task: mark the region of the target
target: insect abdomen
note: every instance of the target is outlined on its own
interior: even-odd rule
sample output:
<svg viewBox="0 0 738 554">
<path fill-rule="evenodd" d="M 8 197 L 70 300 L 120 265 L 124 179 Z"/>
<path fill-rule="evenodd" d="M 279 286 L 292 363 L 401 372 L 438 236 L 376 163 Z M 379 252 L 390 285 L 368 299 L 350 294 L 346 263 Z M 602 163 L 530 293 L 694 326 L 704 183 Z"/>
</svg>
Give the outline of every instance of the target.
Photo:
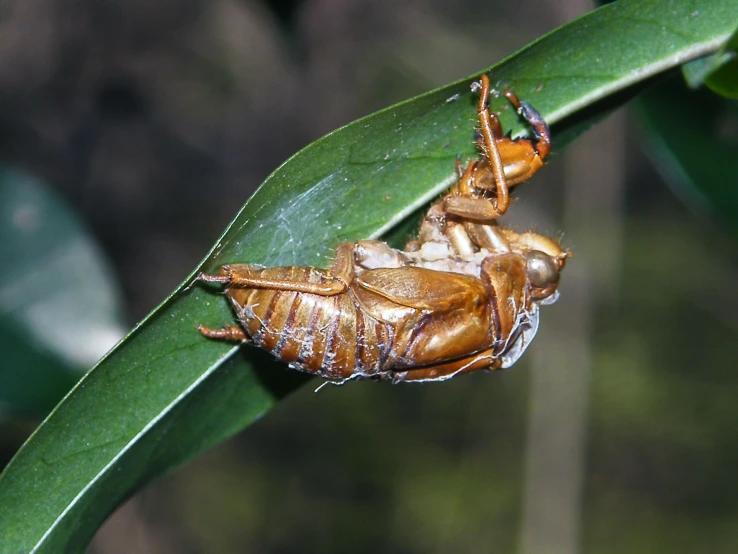
<svg viewBox="0 0 738 554">
<path fill-rule="evenodd" d="M 255 344 L 269 351 L 276 357 L 302 370 L 335 380 L 361 375 L 374 375 L 383 368 L 391 348 L 391 331 L 389 327 L 366 314 L 356 302 L 352 291 L 332 296 L 322 296 L 300 292 L 234 287 L 229 287 L 225 292 L 234 305 L 239 319 L 247 334 Z M 291 266 L 255 270 L 253 275 L 269 279 L 286 279 L 297 282 L 318 283 L 325 281 L 326 271 L 316 268 Z"/>
</svg>

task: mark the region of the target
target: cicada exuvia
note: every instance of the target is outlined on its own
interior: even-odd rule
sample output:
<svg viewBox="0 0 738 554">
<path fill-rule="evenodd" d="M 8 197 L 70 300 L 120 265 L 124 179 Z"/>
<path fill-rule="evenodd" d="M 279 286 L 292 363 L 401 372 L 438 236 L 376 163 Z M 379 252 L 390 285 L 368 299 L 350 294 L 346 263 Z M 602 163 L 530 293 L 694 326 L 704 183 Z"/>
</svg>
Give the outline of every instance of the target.
<svg viewBox="0 0 738 554">
<path fill-rule="evenodd" d="M 422 222 L 419 236 L 400 251 L 380 241 L 362 241 L 340 245 L 330 269 L 297 266 L 265 268 L 244 264 L 224 265 L 218 275 L 200 275 L 200 281 L 222 283 L 240 324 L 217 329 L 199 328 L 209 338 L 242 341 L 262 347 L 294 368 L 337 382 L 370 378 L 403 381 L 442 381 L 463 373 L 509 367 L 519 358 L 537 331 L 539 305 L 555 301 L 560 273 L 568 254 L 556 241 L 535 233 L 518 233 L 500 226 L 495 219 L 509 207 L 508 187 L 527 179 L 540 168 L 550 149 L 550 132 L 543 118 L 529 105 L 510 92 L 505 95 L 534 130 L 535 139 L 512 139 L 502 134 L 498 119 L 488 110 L 489 80 L 483 75 L 478 106 L 481 157 L 459 171 L 458 181 L 451 191 L 429 209 Z"/>
</svg>

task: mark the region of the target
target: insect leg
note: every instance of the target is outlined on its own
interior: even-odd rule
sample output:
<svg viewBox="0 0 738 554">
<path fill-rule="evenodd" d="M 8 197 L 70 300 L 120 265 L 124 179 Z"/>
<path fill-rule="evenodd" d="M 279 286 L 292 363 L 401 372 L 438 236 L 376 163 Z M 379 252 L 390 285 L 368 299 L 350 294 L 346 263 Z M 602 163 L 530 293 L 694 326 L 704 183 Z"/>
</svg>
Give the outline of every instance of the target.
<svg viewBox="0 0 738 554">
<path fill-rule="evenodd" d="M 519 100 L 517 96 L 511 91 L 507 90 L 504 94 L 516 110 L 519 115 L 533 128 L 537 140 L 533 143 L 535 149 L 541 159 L 545 158 L 551 151 L 551 132 L 549 127 L 544 119 L 531 105 L 524 101 Z"/>
<path fill-rule="evenodd" d="M 464 221 L 462 224 L 471 241 L 480 248 L 485 248 L 491 252 L 498 253 L 506 253 L 511 251 L 511 246 L 509 238 L 499 226 L 481 224 L 470 221 Z"/>
<path fill-rule="evenodd" d="M 471 197 L 473 193 L 474 174 L 479 164 L 478 160 L 470 162 L 465 170 L 460 174 L 460 163 L 457 158 L 457 173 L 459 173 L 458 183 L 456 186 L 456 191 L 459 195 Z"/>
<path fill-rule="evenodd" d="M 404 371 L 397 371 L 392 374 L 392 382 L 411 381 L 419 382 L 428 381 L 443 381 L 454 377 L 463 374 L 478 370 L 489 370 L 498 369 L 501 364 L 498 353 L 494 348 L 490 348 L 474 355 L 441 364 Z"/>
<path fill-rule="evenodd" d="M 337 284 L 341 286 L 340 293 L 346 292 L 350 284 L 354 277 L 354 244 L 350 243 L 345 243 L 338 247 L 336 253 L 336 257 L 331 267 L 331 272 Z"/>
<path fill-rule="evenodd" d="M 466 219 L 477 221 L 488 222 L 495 219 L 501 215 L 496 206 L 490 203 L 490 201 L 484 198 L 458 195 L 450 195 L 445 198 L 444 205 L 447 213 Z"/>
<path fill-rule="evenodd" d="M 493 175 L 496 187 L 496 196 L 493 207 L 497 217 L 505 213 L 509 204 L 509 193 L 504 170 L 504 166 L 497 142 L 499 138 L 495 134 L 495 129 L 500 129 L 500 124 L 496 117 L 491 116 L 488 103 L 490 88 L 490 83 L 487 74 L 482 74 L 481 79 L 482 84 L 478 106 L 478 117 L 483 148 Z"/>
<path fill-rule="evenodd" d="M 490 221 L 505 213 L 509 205 L 509 192 L 504 170 L 504 166 L 498 143 L 503 138 L 496 136 L 502 134 L 498 118 L 490 114 L 488 103 L 490 84 L 488 75 L 482 75 L 480 97 L 478 105 L 478 116 L 482 138 L 481 145 L 487 160 L 493 178 L 496 193 L 494 201 L 473 197 L 474 188 L 480 186 L 476 173 L 480 164 L 479 160 L 471 162 L 461 176 L 455 189 L 457 193 L 445 198 L 444 207 L 449 214 L 481 221 Z M 457 173 L 460 168 L 457 160 Z M 483 170 L 486 174 L 487 167 Z"/>
<path fill-rule="evenodd" d="M 251 273 L 262 270 L 253 269 L 246 265 L 231 266 L 227 265 L 221 267 L 221 275 L 210 275 L 202 273 L 198 276 L 198 280 L 208 282 L 221 283 L 226 285 L 247 288 L 267 289 L 314 294 L 324 296 L 334 296 L 346 292 L 353 277 L 353 244 L 345 244 L 338 247 L 336 258 L 331 268 L 331 274 L 324 283 L 314 283 L 284 279 L 267 278 Z"/>
<path fill-rule="evenodd" d="M 245 332 L 241 327 L 230 325 L 226 325 L 220 329 L 211 329 L 199 324 L 198 330 L 201 334 L 209 338 L 236 342 L 241 341 L 247 341 L 248 338 Z"/>
<path fill-rule="evenodd" d="M 464 170 L 462 169 L 461 160 L 459 156 L 457 156 L 455 165 L 457 174 L 457 178 L 458 180 L 462 179 L 463 173 L 464 175 Z"/>
<path fill-rule="evenodd" d="M 528 232 L 520 234 L 508 229 L 500 229 L 500 233 L 507 239 L 513 249 L 523 251 L 532 251 L 536 250 L 546 253 L 558 262 L 560 268 L 563 268 L 566 259 L 571 256 L 571 253 L 561 248 L 561 246 L 553 240 L 545 236 L 532 232 Z"/>
</svg>

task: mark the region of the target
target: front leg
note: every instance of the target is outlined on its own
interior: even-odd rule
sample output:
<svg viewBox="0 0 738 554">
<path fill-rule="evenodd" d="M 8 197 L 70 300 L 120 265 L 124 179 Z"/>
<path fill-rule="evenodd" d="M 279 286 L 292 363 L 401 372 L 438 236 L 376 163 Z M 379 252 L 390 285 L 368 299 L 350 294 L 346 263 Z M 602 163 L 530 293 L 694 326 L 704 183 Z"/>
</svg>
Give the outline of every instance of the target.
<svg viewBox="0 0 738 554">
<path fill-rule="evenodd" d="M 478 106 L 478 118 L 480 129 L 482 147 L 494 179 L 496 190 L 495 200 L 490 207 L 489 213 L 494 214 L 488 220 L 498 217 L 506 212 L 509 204 L 509 193 L 502 156 L 497 142 L 505 138 L 495 134 L 501 135 L 501 129 L 498 118 L 489 112 L 489 103 L 490 84 L 488 76 L 484 73 L 481 77 L 481 88 Z"/>
<path fill-rule="evenodd" d="M 480 168 L 481 163 L 478 159 L 469 163 L 464 171 L 453 193 L 443 198 L 443 208 L 445 213 L 465 219 L 488 222 L 493 221 L 505 212 L 500 210 L 500 205 L 498 201 L 492 202 L 485 198 L 474 196 L 474 190 L 478 187 L 477 177 L 478 171 L 486 173 L 487 167 Z M 497 184 L 503 182 L 505 210 L 509 202 L 509 198 L 504 179 L 504 171 L 502 171 L 502 181 L 495 180 Z M 498 185 L 497 195 L 501 192 Z M 492 147 L 496 149 L 496 143 Z"/>
<path fill-rule="evenodd" d="M 532 127 L 536 137 L 533 146 L 539 157 L 543 159 L 547 157 L 551 150 L 551 144 L 552 138 L 550 129 L 544 118 L 528 103 L 520 100 L 512 91 L 508 90 L 504 92 L 504 94 L 516 110 L 519 115 Z"/>
<path fill-rule="evenodd" d="M 449 195 L 444 200 L 444 208 L 447 213 L 461 218 L 467 220 L 482 222 L 491 222 L 501 215 L 496 203 L 492 203 L 487 199 L 473 196 Z"/>
</svg>

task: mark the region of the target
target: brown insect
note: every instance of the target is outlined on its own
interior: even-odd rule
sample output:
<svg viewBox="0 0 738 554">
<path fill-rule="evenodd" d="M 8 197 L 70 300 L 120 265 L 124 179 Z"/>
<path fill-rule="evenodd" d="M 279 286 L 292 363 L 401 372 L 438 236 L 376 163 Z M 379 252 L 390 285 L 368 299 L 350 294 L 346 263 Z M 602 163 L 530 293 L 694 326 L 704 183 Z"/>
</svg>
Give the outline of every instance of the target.
<svg viewBox="0 0 738 554">
<path fill-rule="evenodd" d="M 445 200 L 446 211 L 450 214 L 474 220 L 490 221 L 504 214 L 509 206 L 509 187 L 526 181 L 543 166 L 543 161 L 551 151 L 551 135 L 549 127 L 541 115 L 528 102 L 520 101 L 512 91 L 504 91 L 505 95 L 521 117 L 531 126 L 534 134 L 534 140 L 524 139 L 514 139 L 504 136 L 497 116 L 489 111 L 488 102 L 490 90 L 490 83 L 487 75 L 481 75 L 481 83 L 474 83 L 473 89 L 479 87 L 478 116 L 480 137 L 477 144 L 484 155 L 468 165 L 463 176 L 460 172 L 460 181 L 456 188 L 457 194 L 449 195 Z M 494 193 L 494 199 L 486 204 L 480 204 L 473 201 L 474 197 L 486 190 Z"/>
<path fill-rule="evenodd" d="M 519 358 L 537 331 L 539 305 L 554 301 L 560 272 L 568 255 L 555 241 L 534 233 L 519 233 L 499 227 L 494 219 L 508 207 L 508 186 L 523 181 L 538 170 L 550 148 L 550 134 L 544 121 L 532 108 L 508 92 L 507 97 L 536 131 L 536 141 L 503 137 L 496 117 L 487 108 L 489 81 L 484 75 L 478 109 L 484 157 L 470 163 L 463 172 L 457 162 L 459 180 L 450 193 L 431 207 L 423 220 L 418 239 L 410 242 L 404 250 L 393 249 L 381 241 L 362 241 L 339 246 L 330 270 L 307 267 L 260 268 L 246 264 L 221 266 L 220 275 L 199 275 L 201 281 L 223 283 L 241 326 L 227 325 L 218 331 L 199 326 L 200 333 L 214 339 L 244 341 L 258 345 L 295 368 L 337 382 L 368 378 L 402 381 L 439 381 L 476 370 L 509 367 Z"/>
</svg>

